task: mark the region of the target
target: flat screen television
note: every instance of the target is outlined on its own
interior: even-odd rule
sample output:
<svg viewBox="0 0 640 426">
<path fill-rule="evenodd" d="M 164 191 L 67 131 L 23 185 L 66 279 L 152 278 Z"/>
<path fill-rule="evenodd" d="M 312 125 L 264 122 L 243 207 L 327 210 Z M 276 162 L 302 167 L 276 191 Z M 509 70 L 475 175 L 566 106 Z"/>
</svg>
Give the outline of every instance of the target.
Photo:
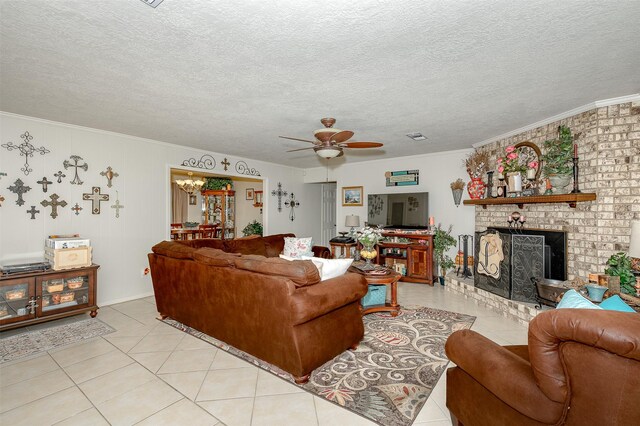
<svg viewBox="0 0 640 426">
<path fill-rule="evenodd" d="M 407 229 L 425 229 L 428 225 L 428 192 L 421 192 L 419 193 L 385 194 L 369 194 L 367 208 L 368 214 L 366 223 L 370 226 L 380 225 L 386 228 Z"/>
</svg>

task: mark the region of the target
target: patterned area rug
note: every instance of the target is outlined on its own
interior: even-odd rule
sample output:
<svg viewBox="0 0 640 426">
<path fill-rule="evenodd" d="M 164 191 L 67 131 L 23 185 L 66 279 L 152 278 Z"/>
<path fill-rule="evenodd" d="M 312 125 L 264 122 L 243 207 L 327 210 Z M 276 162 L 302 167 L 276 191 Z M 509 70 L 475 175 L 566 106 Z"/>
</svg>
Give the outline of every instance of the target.
<svg viewBox="0 0 640 426">
<path fill-rule="evenodd" d="M 30 331 L 0 339 L 0 364 L 6 362 L 33 355 L 59 347 L 99 336 L 105 335 L 115 331 L 113 328 L 97 319 L 86 319 L 75 322 L 59 325 L 40 330 Z"/>
<path fill-rule="evenodd" d="M 476 318 L 472 316 L 424 307 L 402 308 L 401 314 L 394 318 L 384 312 L 364 316 L 365 335 L 357 350 L 348 350 L 314 371 L 309 382 L 300 387 L 384 426 L 403 426 L 411 424 L 428 398 L 448 363 L 444 350 L 445 341 L 453 331 L 470 328 Z M 293 383 L 291 376 L 274 366 L 176 321 L 166 318 L 165 322 Z"/>
</svg>

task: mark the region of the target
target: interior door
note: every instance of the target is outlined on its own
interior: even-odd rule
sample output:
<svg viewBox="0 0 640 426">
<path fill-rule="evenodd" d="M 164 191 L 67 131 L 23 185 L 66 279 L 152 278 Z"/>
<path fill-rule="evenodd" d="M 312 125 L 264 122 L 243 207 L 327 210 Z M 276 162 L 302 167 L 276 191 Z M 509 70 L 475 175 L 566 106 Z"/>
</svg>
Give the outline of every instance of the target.
<svg viewBox="0 0 640 426">
<path fill-rule="evenodd" d="M 336 236 L 336 197 L 337 187 L 335 183 L 326 183 L 322 185 L 322 213 L 321 217 L 322 225 L 321 234 L 322 238 L 321 245 L 328 247 L 330 239 Z"/>
</svg>

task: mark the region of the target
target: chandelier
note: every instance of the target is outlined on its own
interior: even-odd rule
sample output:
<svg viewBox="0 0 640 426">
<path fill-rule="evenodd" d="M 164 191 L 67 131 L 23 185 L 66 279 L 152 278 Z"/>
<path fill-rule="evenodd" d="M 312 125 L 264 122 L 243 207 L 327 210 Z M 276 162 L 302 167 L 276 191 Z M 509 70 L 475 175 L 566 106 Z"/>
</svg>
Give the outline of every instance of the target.
<svg viewBox="0 0 640 426">
<path fill-rule="evenodd" d="M 196 192 L 200 192 L 201 189 L 205 182 L 199 179 L 194 181 L 192 178 L 193 174 L 192 172 L 188 172 L 188 179 L 184 180 L 176 179 L 176 183 L 179 187 L 190 195 L 192 195 Z"/>
</svg>

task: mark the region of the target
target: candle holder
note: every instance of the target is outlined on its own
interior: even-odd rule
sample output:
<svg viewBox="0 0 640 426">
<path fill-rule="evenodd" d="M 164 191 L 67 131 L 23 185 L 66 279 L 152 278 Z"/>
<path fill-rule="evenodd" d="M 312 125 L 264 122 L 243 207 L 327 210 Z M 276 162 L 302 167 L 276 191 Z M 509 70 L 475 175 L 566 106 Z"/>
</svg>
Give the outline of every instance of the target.
<svg viewBox="0 0 640 426">
<path fill-rule="evenodd" d="M 494 171 L 488 171 L 487 174 L 487 183 L 485 195 L 485 198 L 495 198 L 492 194 L 493 188 L 493 177 Z"/>
<path fill-rule="evenodd" d="M 576 154 L 573 159 L 573 189 L 570 193 L 578 193 L 582 192 L 579 190 L 578 181 L 579 173 L 578 158 Z"/>
</svg>

